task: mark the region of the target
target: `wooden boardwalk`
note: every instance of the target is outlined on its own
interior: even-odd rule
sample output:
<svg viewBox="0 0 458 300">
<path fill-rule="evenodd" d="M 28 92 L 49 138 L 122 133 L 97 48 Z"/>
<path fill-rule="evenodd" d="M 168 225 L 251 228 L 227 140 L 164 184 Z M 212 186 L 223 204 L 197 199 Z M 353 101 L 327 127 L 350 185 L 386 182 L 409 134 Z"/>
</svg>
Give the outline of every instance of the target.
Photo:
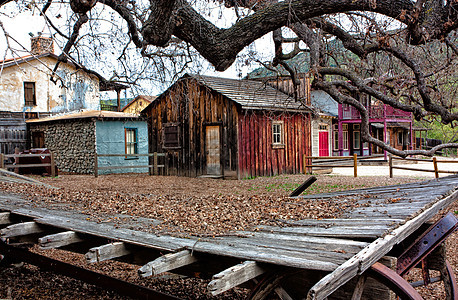
<svg viewBox="0 0 458 300">
<path fill-rule="evenodd" d="M 30 234 L 42 234 L 39 243 L 46 248 L 65 246 L 92 237 L 112 242 L 90 249 L 86 256 L 89 262 L 95 262 L 131 254 L 141 248 L 154 250 L 155 258 L 143 265 L 139 272 L 143 276 L 153 275 L 194 264 L 201 258 L 205 260 L 206 264 L 223 265 L 227 259 L 227 265 L 223 271 L 213 275 L 213 279 L 208 288 L 210 294 L 215 295 L 255 277 L 271 269 L 280 267 L 321 271 L 327 274 L 309 289 L 308 299 L 323 299 L 354 277 L 361 274 L 426 222 L 452 203 L 458 198 L 458 175 L 425 182 L 307 196 L 301 198 L 321 199 L 340 198 L 343 206 L 350 199 L 356 199 L 360 205 L 338 219 L 305 220 L 285 222 L 285 226 L 258 226 L 255 231 L 241 231 L 229 236 L 206 238 L 189 237 L 185 238 L 154 234 L 138 230 L 145 226 L 150 226 L 156 221 L 141 218 L 127 217 L 120 224 L 101 223 L 87 220 L 87 216 L 63 209 L 53 211 L 43 207 L 37 207 L 28 201 L 12 195 L 0 195 L 0 224 L 9 225 L 0 231 L 1 235 L 6 238 Z M 69 232 L 63 242 L 56 235 L 63 232 Z M 245 261 L 241 264 L 230 267 L 226 267 L 238 261 Z M 237 281 L 229 274 L 237 274 Z M 30 224 L 31 229 L 23 224 Z M 18 224 L 14 219 L 21 220 Z M 170 254 L 162 256 L 164 252 Z"/>
</svg>

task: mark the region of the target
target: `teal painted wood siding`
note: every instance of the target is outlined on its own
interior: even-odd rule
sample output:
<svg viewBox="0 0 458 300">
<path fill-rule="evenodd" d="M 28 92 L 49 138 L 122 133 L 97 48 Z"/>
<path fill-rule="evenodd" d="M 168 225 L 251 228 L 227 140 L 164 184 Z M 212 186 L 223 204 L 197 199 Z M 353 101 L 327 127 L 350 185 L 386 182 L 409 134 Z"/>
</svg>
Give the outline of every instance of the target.
<svg viewBox="0 0 458 300">
<path fill-rule="evenodd" d="M 144 121 L 128 121 L 108 120 L 96 121 L 96 148 L 98 154 L 122 154 L 126 153 L 125 129 L 135 129 L 136 133 L 137 147 L 136 146 L 137 153 L 142 154 L 148 153 L 148 136 L 147 123 Z M 123 157 L 99 157 L 98 163 L 99 167 L 114 166 L 125 166 L 148 165 L 148 157 Z M 148 172 L 148 168 L 127 168 L 125 169 L 99 170 L 99 174 L 120 173 L 144 173 Z"/>
</svg>

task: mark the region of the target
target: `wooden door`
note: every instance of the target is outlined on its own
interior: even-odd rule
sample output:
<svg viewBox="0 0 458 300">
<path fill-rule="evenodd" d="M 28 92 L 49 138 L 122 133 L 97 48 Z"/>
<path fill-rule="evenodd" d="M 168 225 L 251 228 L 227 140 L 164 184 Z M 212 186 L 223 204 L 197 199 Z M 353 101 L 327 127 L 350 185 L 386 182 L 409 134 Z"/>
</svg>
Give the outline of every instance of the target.
<svg viewBox="0 0 458 300">
<path fill-rule="evenodd" d="M 221 168 L 220 155 L 221 151 L 220 142 L 220 126 L 206 126 L 206 143 L 207 167 L 207 175 L 221 175 Z"/>
<path fill-rule="evenodd" d="M 328 131 L 320 131 L 319 134 L 319 156 L 329 156 L 329 135 Z"/>
</svg>

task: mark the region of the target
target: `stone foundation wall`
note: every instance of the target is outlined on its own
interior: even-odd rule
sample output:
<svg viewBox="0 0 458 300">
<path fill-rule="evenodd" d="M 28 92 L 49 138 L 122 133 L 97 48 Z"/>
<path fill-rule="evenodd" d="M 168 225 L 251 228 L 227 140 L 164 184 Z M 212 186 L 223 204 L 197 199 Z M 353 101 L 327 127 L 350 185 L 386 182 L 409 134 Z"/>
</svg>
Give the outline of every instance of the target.
<svg viewBox="0 0 458 300">
<path fill-rule="evenodd" d="M 95 127 L 95 120 L 80 120 L 62 122 L 37 124 L 29 123 L 30 132 L 44 132 L 45 147 L 55 154 L 55 160 L 59 171 L 67 172 L 71 172 L 83 174 L 94 174 L 94 158 L 96 146 Z"/>
</svg>

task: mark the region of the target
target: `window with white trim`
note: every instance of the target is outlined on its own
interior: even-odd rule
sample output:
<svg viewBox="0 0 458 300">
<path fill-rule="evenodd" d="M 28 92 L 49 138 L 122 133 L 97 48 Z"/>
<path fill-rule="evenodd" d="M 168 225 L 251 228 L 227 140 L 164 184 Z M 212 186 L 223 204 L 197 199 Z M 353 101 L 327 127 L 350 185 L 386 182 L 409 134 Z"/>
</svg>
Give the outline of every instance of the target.
<svg viewBox="0 0 458 300">
<path fill-rule="evenodd" d="M 333 135 L 334 139 L 333 144 L 334 146 L 334 150 L 338 150 L 339 148 L 339 137 L 338 124 L 335 124 L 334 127 Z"/>
<path fill-rule="evenodd" d="M 349 148 L 349 143 L 348 128 L 348 124 L 342 124 L 342 136 L 343 146 L 343 150 L 348 150 Z"/>
<path fill-rule="evenodd" d="M 275 146 L 283 145 L 283 121 L 273 121 L 272 124 L 272 144 Z"/>
</svg>

